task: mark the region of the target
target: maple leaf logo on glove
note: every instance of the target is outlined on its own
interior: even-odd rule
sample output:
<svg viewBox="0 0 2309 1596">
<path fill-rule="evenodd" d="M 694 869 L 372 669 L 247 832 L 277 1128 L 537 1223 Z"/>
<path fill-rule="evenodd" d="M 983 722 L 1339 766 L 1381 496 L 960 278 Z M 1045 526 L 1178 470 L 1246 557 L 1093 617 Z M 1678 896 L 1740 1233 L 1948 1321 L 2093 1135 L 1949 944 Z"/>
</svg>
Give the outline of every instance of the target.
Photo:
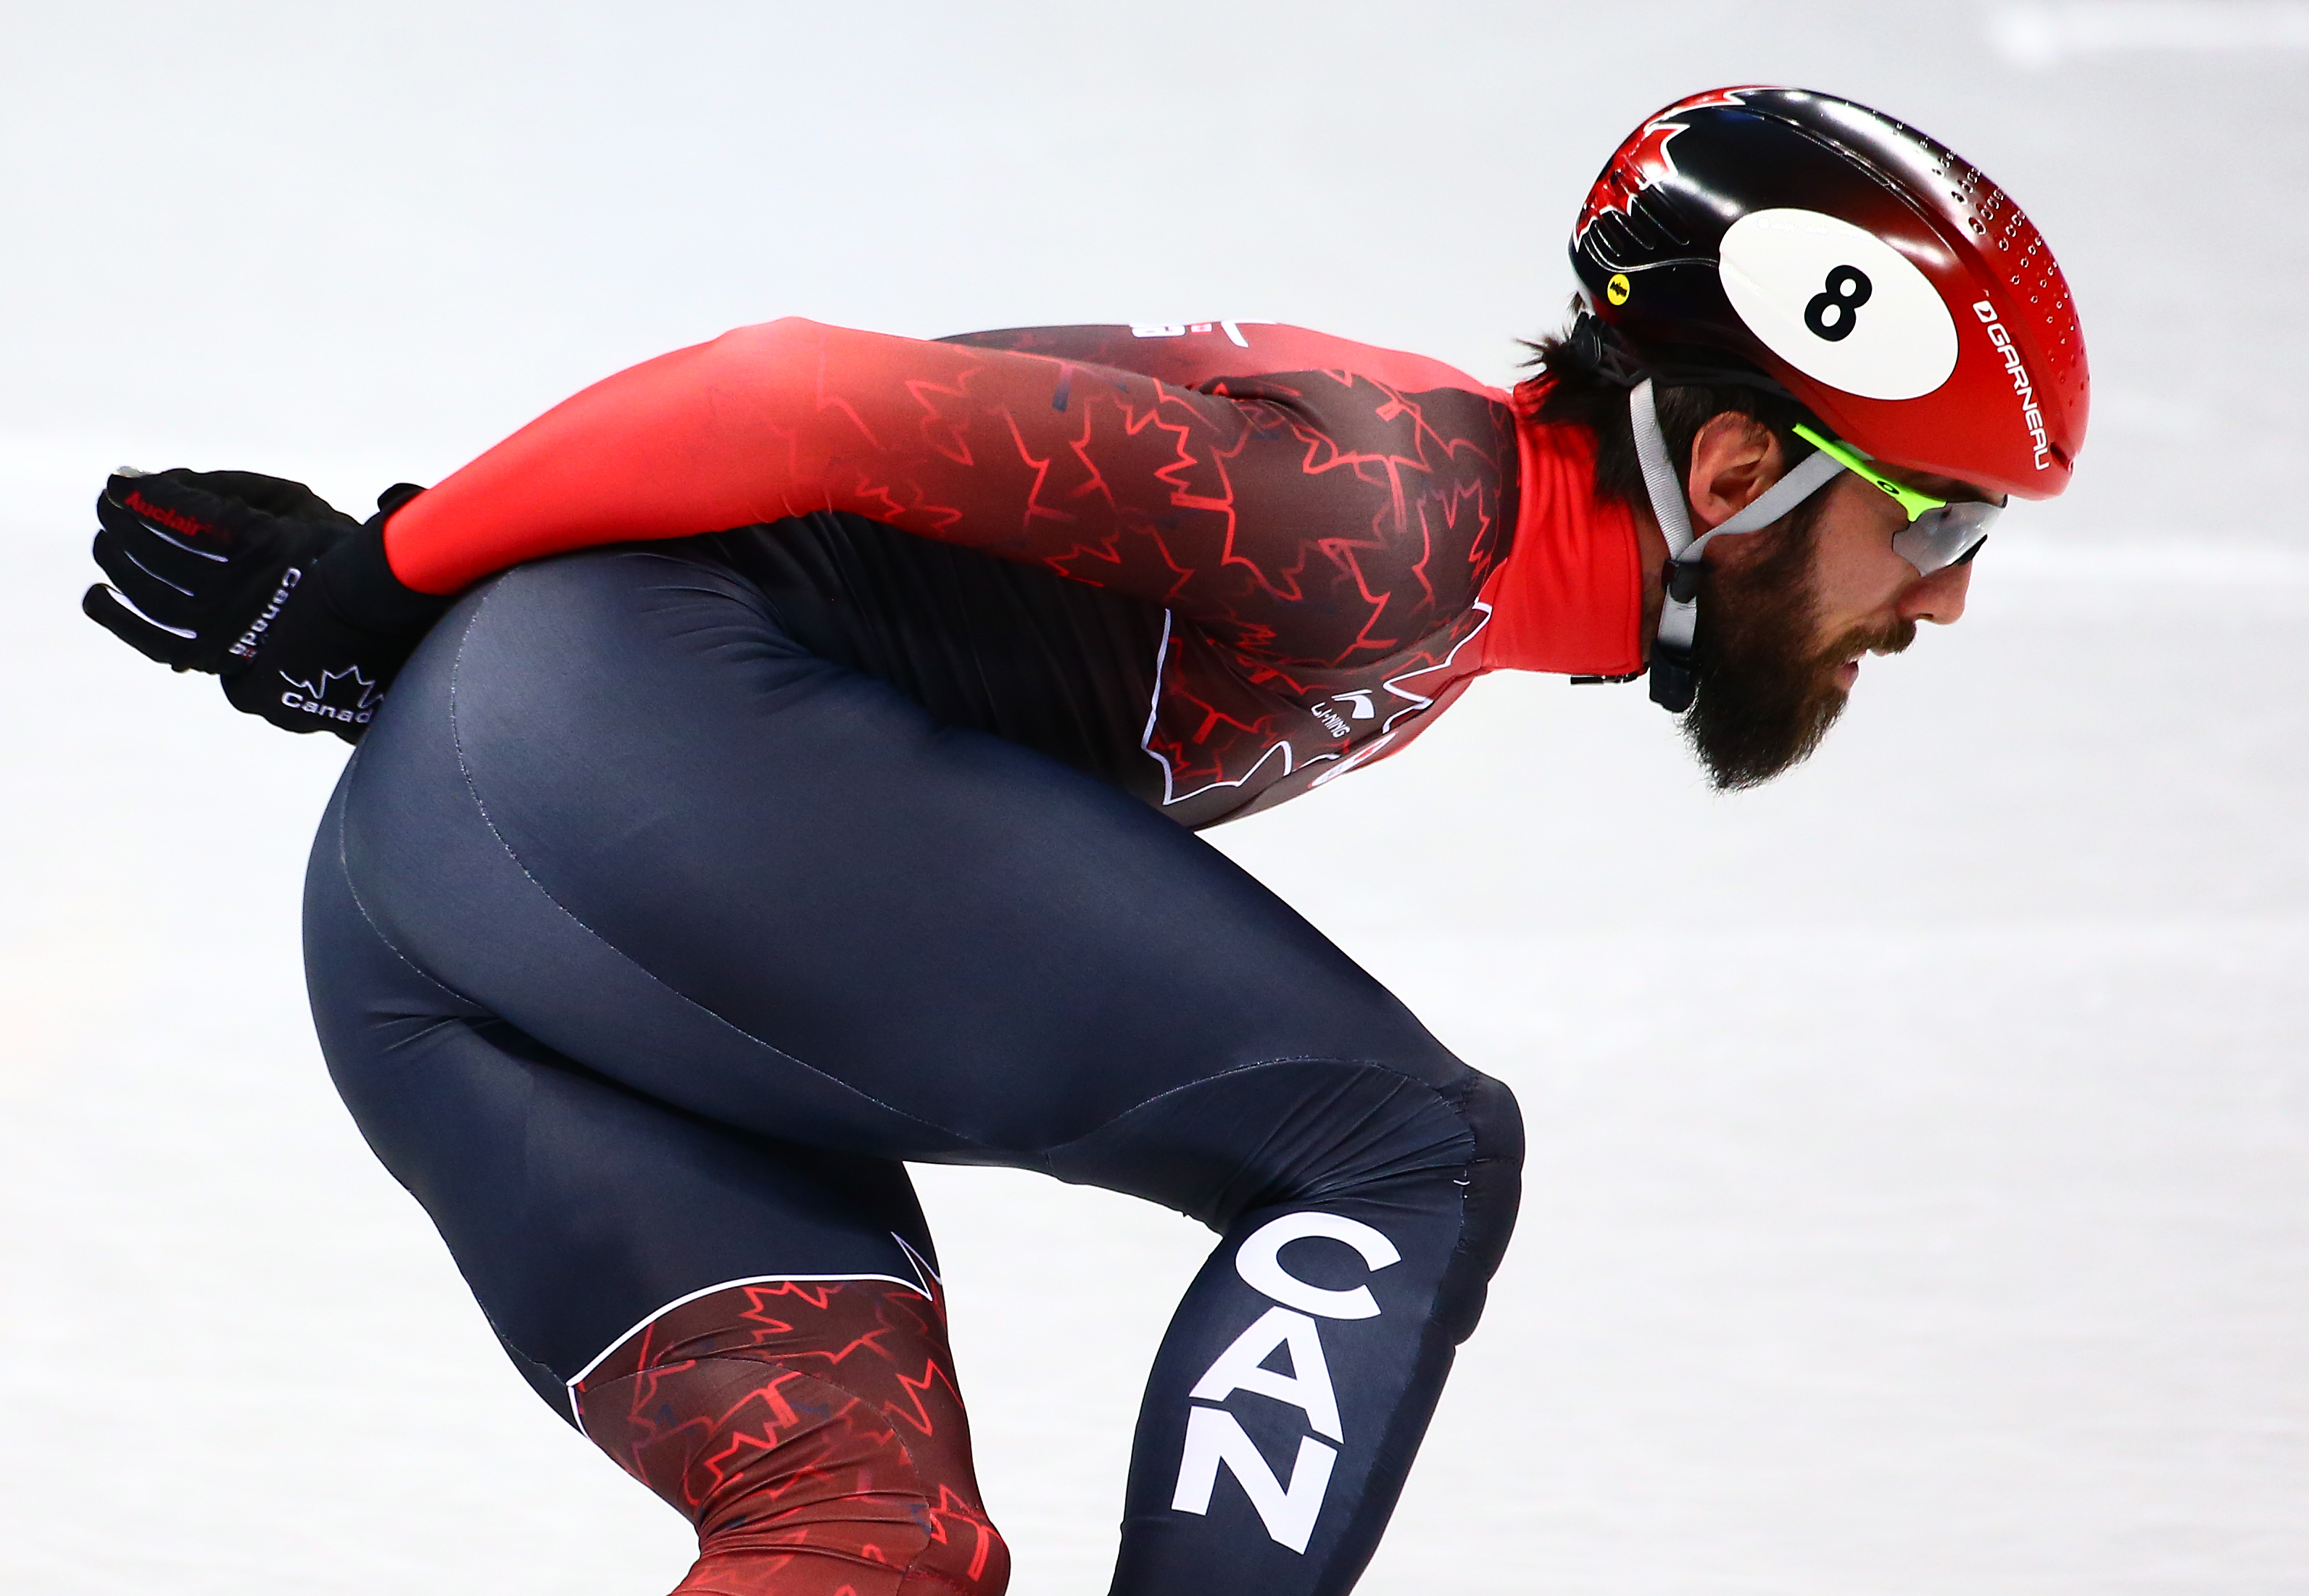
<svg viewBox="0 0 2309 1596">
<path fill-rule="evenodd" d="M 377 684 L 367 677 L 358 667 L 350 666 L 340 671 L 324 671 L 317 683 L 281 675 L 286 686 L 280 701 L 289 707 L 320 718 L 349 724 L 368 724 L 384 694 Z"/>
</svg>

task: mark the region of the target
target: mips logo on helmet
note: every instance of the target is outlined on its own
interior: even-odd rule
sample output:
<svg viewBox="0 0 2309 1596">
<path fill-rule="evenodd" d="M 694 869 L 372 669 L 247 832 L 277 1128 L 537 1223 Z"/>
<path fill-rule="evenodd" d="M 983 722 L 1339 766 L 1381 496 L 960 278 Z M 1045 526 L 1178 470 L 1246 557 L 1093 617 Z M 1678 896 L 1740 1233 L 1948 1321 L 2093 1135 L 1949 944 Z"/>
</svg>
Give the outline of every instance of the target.
<svg viewBox="0 0 2309 1596">
<path fill-rule="evenodd" d="M 2032 440 L 2035 470 L 2045 470 L 2051 465 L 2049 443 L 2040 408 L 2037 402 L 2035 387 L 2017 348 L 1991 301 L 1984 299 L 1975 302 L 1971 308 L 1986 330 L 1992 344 L 1999 349 L 2020 403 L 2023 420 Z"/>
</svg>

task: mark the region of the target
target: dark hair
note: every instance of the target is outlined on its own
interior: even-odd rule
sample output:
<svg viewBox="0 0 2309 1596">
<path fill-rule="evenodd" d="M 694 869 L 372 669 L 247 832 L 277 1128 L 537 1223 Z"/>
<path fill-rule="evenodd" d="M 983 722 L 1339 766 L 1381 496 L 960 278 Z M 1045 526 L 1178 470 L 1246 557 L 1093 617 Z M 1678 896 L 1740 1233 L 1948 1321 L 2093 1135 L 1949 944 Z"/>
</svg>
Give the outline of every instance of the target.
<svg viewBox="0 0 2309 1596">
<path fill-rule="evenodd" d="M 1597 441 L 1596 488 L 1600 495 L 1647 511 L 1650 508 L 1629 418 L 1629 368 L 1592 318 L 1582 327 L 1577 322 L 1562 334 L 1524 341 L 1532 357 L 1525 363 L 1549 379 L 1536 415 L 1543 423 L 1576 425 L 1587 428 Z M 1757 419 L 1779 438 L 1784 462 L 1791 463 L 1812 451 L 1792 430 L 1800 422 L 1825 431 L 1812 413 L 1783 393 L 1739 380 L 1698 381 L 1662 375 L 1656 379 L 1655 401 L 1670 454 L 1680 474 L 1688 475 L 1692 445 L 1699 430 L 1713 416 L 1728 411 Z"/>
</svg>

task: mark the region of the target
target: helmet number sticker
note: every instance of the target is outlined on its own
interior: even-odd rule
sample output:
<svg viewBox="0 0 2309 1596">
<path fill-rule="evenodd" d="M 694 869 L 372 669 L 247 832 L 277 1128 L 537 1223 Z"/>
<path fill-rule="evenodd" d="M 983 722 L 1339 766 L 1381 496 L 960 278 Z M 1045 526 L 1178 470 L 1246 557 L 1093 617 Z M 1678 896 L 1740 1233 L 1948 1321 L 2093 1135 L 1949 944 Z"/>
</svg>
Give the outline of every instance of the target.
<svg viewBox="0 0 2309 1596">
<path fill-rule="evenodd" d="M 1959 348 L 1955 319 L 1932 281 L 1915 262 L 1865 229 L 1823 212 L 1786 207 L 1750 212 L 1727 228 L 1718 249 L 1718 278 L 1733 309 L 1765 349 L 1807 378 L 1857 397 L 1892 401 L 1918 398 L 1940 387 L 1954 370 Z"/>
<path fill-rule="evenodd" d="M 1841 341 L 1855 330 L 1856 311 L 1872 297 L 1873 285 L 1866 274 L 1846 263 L 1830 269 L 1823 289 L 1806 304 L 1804 325 L 1818 337 L 1831 341 Z"/>
</svg>

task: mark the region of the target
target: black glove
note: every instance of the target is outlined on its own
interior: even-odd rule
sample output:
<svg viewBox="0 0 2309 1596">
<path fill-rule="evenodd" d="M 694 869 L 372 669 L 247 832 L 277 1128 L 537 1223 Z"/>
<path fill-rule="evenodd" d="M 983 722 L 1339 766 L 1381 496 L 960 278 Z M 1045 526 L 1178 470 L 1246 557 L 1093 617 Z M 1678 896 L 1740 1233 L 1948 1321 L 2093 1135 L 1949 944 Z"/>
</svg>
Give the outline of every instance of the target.
<svg viewBox="0 0 2309 1596">
<path fill-rule="evenodd" d="M 357 742 L 401 665 L 452 600 L 411 590 L 394 576 L 385 556 L 383 530 L 386 517 L 421 490 L 403 483 L 380 496 L 378 514 L 362 524 L 330 506 L 303 485 L 252 473 L 173 471 L 114 474 L 99 500 L 94 557 L 118 589 L 95 584 L 83 598 L 84 613 L 139 651 L 174 668 L 218 673 L 234 706 L 293 731 L 329 730 Z"/>
</svg>

